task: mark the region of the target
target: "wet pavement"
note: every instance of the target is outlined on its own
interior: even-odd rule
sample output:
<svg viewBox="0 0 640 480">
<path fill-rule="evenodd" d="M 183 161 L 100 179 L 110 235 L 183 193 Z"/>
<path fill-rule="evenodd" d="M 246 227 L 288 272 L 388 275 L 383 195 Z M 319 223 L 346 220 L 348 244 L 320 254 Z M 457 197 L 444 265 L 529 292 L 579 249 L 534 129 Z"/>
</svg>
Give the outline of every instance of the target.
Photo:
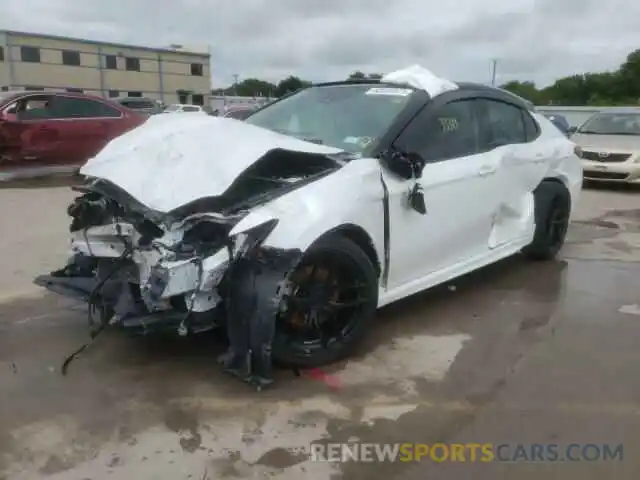
<svg viewBox="0 0 640 480">
<path fill-rule="evenodd" d="M 534 264 L 516 257 L 383 309 L 370 336 L 355 357 L 325 370 L 341 383 L 337 390 L 309 376 L 278 370 L 276 386 L 260 394 L 222 373 L 214 360 L 225 347 L 216 333 L 196 339 L 160 338 L 131 338 L 108 330 L 61 376 L 62 359 L 87 340 L 85 313 L 75 303 L 38 292 L 27 283 L 31 275 L 59 259 L 50 250 L 57 247 L 64 259 L 65 229 L 64 209 L 70 195 L 65 189 L 0 190 L 2 270 L 0 311 L 0 477 L 13 480 L 192 479 L 280 478 L 285 479 L 521 479 L 636 479 L 640 474 L 640 461 L 635 454 L 640 448 L 640 352 L 640 191 L 585 190 L 560 261 Z M 433 462 L 313 462 L 304 452 L 311 442 L 346 442 L 351 441 L 383 443 L 508 444 L 624 444 L 622 461 L 515 462 Z"/>
</svg>

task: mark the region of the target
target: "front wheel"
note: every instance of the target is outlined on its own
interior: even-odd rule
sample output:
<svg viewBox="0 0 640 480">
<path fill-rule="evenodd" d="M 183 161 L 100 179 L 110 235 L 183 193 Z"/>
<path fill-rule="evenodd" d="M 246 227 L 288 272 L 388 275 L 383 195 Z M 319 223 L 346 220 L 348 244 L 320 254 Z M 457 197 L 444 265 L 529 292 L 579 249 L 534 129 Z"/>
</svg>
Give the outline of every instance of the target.
<svg viewBox="0 0 640 480">
<path fill-rule="evenodd" d="M 534 192 L 535 221 L 536 225 L 533 242 L 523 249 L 526 256 L 534 260 L 550 260 L 555 258 L 564 244 L 569 224 L 571 205 L 571 200 L 569 191 L 562 183 L 554 181 L 544 181 Z"/>
<path fill-rule="evenodd" d="M 281 312 L 276 321 L 276 330 L 273 347 L 273 359 L 282 365 L 304 368 L 316 367 L 337 361 L 349 355 L 363 338 L 374 317 L 378 301 L 378 278 L 373 264 L 365 252 L 349 239 L 337 235 L 321 239 L 311 246 L 289 278 L 288 292 L 283 301 Z"/>
</svg>

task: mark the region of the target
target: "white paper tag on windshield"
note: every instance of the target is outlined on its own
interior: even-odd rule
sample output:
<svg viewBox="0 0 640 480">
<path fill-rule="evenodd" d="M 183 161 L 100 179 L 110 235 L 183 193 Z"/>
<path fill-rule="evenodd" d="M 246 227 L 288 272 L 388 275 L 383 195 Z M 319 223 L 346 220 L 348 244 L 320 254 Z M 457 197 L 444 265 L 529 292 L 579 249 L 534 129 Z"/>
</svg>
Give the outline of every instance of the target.
<svg viewBox="0 0 640 480">
<path fill-rule="evenodd" d="M 413 91 L 412 89 L 408 89 L 387 87 L 375 87 L 370 89 L 365 93 L 368 95 L 379 95 L 402 96 L 406 96 L 410 95 Z"/>
</svg>

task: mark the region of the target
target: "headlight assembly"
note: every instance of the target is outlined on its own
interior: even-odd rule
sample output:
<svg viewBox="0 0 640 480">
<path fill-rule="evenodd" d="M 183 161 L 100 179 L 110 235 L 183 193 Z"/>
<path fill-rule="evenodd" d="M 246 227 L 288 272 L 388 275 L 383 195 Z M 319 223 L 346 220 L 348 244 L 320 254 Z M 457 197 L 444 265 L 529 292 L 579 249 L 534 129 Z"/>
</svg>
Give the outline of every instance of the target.
<svg viewBox="0 0 640 480">
<path fill-rule="evenodd" d="M 233 257 L 243 256 L 262 243 L 266 238 L 274 229 L 278 223 L 278 219 L 272 219 L 265 222 L 240 233 L 235 234 L 232 239 L 233 241 Z"/>
</svg>

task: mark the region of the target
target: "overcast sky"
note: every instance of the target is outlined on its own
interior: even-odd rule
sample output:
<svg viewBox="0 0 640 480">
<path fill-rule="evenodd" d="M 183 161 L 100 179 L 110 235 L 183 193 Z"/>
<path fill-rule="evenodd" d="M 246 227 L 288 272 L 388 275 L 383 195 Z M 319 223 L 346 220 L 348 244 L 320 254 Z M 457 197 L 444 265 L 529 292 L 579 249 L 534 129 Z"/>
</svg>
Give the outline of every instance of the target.
<svg viewBox="0 0 640 480">
<path fill-rule="evenodd" d="M 490 82 L 492 57 L 498 59 L 498 83 L 513 80 L 534 80 L 541 86 L 567 74 L 616 69 L 630 51 L 640 47 L 640 2 L 627 0 L 171 0 L 0 0 L 0 29 L 22 30 L 160 47 L 172 43 L 209 45 L 211 49 L 213 84 L 218 87 L 231 83 L 235 73 L 241 78 L 258 77 L 274 81 L 291 74 L 315 81 L 343 78 L 353 71 L 384 72 L 419 62 L 439 75 L 458 80 Z"/>
</svg>

